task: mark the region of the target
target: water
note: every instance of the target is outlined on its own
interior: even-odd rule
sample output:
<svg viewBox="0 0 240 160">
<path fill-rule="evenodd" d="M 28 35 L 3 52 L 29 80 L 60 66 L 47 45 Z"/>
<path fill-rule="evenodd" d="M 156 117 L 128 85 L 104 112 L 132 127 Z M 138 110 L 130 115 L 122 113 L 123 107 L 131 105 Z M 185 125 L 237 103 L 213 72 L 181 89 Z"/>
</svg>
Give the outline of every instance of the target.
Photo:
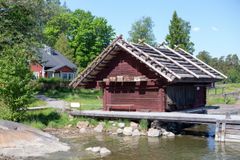
<svg viewBox="0 0 240 160">
<path fill-rule="evenodd" d="M 65 139 L 62 140 L 70 145 L 72 149 L 68 152 L 60 152 L 51 154 L 45 157 L 42 157 L 38 159 L 65 160 L 90 160 L 94 159 L 101 160 L 99 159 L 110 160 L 216 160 L 240 160 L 240 143 L 227 143 L 223 144 L 215 142 L 213 137 L 191 136 L 189 135 L 177 136 L 174 138 L 160 138 L 138 137 L 121 137 L 114 135 L 85 135 L 77 138 Z M 84 148 L 98 146 L 105 147 L 111 150 L 112 154 L 106 157 L 102 158 L 98 155 L 93 154 L 84 150 L 86 149 Z M 206 126 L 197 126 L 192 129 L 198 131 L 205 128 Z M 212 131 L 212 127 L 207 127 L 210 132 Z"/>
</svg>

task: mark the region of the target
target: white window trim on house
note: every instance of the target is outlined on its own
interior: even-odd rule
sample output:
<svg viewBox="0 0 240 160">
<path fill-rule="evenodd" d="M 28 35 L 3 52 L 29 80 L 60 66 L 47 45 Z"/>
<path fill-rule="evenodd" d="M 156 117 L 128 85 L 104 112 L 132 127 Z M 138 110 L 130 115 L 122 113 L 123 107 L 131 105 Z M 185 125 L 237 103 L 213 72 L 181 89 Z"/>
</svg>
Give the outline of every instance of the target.
<svg viewBox="0 0 240 160">
<path fill-rule="evenodd" d="M 75 73 L 71 72 L 60 72 L 60 77 L 64 80 L 73 80 L 75 77 Z M 67 76 L 67 78 L 64 78 L 64 74 L 68 75 Z"/>
</svg>

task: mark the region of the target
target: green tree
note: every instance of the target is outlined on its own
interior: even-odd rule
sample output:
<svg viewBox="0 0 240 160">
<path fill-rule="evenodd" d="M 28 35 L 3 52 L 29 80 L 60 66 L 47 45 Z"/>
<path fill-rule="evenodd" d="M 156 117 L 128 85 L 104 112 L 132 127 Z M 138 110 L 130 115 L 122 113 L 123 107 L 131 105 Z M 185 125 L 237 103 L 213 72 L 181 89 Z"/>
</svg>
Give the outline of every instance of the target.
<svg viewBox="0 0 240 160">
<path fill-rule="evenodd" d="M 26 46 L 23 44 L 19 45 L 15 45 L 12 47 L 5 47 L 0 57 L 0 87 L 0 97 L 3 102 L 7 107 L 10 112 L 10 117 L 8 117 L 9 119 L 14 120 L 18 120 L 22 118 L 25 112 L 28 105 L 31 101 L 32 96 L 33 98 L 34 92 L 33 87 L 31 84 L 32 74 L 30 70 L 29 69 L 28 56 L 26 53 Z M 6 113 L 1 113 L 4 114 Z"/>
<path fill-rule="evenodd" d="M 106 19 L 99 17 L 95 17 L 89 12 L 81 10 L 77 10 L 71 13 L 65 13 L 58 16 L 53 17 L 47 24 L 44 30 L 44 34 L 46 39 L 47 44 L 51 46 L 55 46 L 56 42 L 58 41 L 58 37 L 63 33 L 66 37 L 69 45 L 72 50 L 72 59 L 78 66 L 80 70 L 84 68 L 109 44 L 115 34 L 111 26 L 108 24 Z"/>
<path fill-rule="evenodd" d="M 153 28 L 154 24 L 151 18 L 149 17 L 142 17 L 141 19 L 133 23 L 130 31 L 129 32 L 129 38 L 128 40 L 132 42 L 137 43 L 140 41 L 138 40 L 145 40 L 143 41 L 151 45 L 155 45 L 156 44 L 155 39 L 154 33 L 153 32 Z"/>
<path fill-rule="evenodd" d="M 69 59 L 73 59 L 73 50 L 70 46 L 67 38 L 65 34 L 63 33 L 61 33 L 56 42 L 54 46 L 54 49 L 58 51 L 68 58 Z"/>
<path fill-rule="evenodd" d="M 41 26 L 39 20 L 39 16 L 41 13 L 41 6 L 43 2 L 42 0 L 30 1 L 32 0 L 0 0 L 0 67 L 0 93 L 1 105 L 0 111 L 9 111 L 9 117 L 5 116 L 6 114 L 1 112 L 0 116 L 4 114 L 4 117 L 13 120 L 17 120 L 21 118 L 24 113 L 26 108 L 30 102 L 30 100 L 33 95 L 33 89 L 34 89 L 31 85 L 31 80 L 32 74 L 30 70 L 29 63 L 33 56 L 37 46 L 41 32 Z"/>
<path fill-rule="evenodd" d="M 174 11 L 172 18 L 172 19 L 170 22 L 169 30 L 169 34 L 166 37 L 166 42 L 168 43 L 169 47 L 174 48 L 175 46 L 176 45 L 182 48 L 190 53 L 193 53 L 194 51 L 194 46 L 193 42 L 190 41 L 190 32 L 191 28 L 190 23 L 185 21 L 179 17 L 178 16 L 176 11 Z"/>
<path fill-rule="evenodd" d="M 204 50 L 202 51 L 200 51 L 196 57 L 205 62 L 205 63 L 210 65 L 212 60 L 212 58 L 210 54 L 210 53 Z"/>
</svg>

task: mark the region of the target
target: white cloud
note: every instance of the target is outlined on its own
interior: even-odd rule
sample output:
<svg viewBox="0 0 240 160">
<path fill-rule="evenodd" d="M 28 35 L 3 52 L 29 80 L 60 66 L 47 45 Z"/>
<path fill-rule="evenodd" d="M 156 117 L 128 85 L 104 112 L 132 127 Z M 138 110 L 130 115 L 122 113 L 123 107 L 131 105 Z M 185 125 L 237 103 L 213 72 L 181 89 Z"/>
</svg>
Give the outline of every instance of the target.
<svg viewBox="0 0 240 160">
<path fill-rule="evenodd" d="M 193 27 L 193 29 L 191 29 L 195 32 L 201 31 L 200 30 L 200 28 L 198 27 Z"/>
<path fill-rule="evenodd" d="M 219 31 L 219 28 L 215 26 L 213 26 L 212 25 L 211 30 L 216 32 Z"/>
</svg>

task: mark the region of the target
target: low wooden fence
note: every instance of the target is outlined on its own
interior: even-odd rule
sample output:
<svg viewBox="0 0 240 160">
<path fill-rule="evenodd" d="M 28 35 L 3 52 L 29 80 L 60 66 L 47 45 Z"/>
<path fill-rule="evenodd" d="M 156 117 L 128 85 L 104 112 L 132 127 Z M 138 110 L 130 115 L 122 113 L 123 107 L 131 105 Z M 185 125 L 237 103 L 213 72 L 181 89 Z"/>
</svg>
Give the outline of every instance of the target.
<svg viewBox="0 0 240 160">
<path fill-rule="evenodd" d="M 207 91 L 208 96 L 218 97 L 222 97 L 224 98 L 224 102 L 227 103 L 228 100 L 229 102 L 229 99 L 234 98 L 232 99 L 239 100 L 240 98 L 240 91 L 225 93 L 225 87 L 216 87 L 214 88 L 208 88 Z"/>
</svg>

